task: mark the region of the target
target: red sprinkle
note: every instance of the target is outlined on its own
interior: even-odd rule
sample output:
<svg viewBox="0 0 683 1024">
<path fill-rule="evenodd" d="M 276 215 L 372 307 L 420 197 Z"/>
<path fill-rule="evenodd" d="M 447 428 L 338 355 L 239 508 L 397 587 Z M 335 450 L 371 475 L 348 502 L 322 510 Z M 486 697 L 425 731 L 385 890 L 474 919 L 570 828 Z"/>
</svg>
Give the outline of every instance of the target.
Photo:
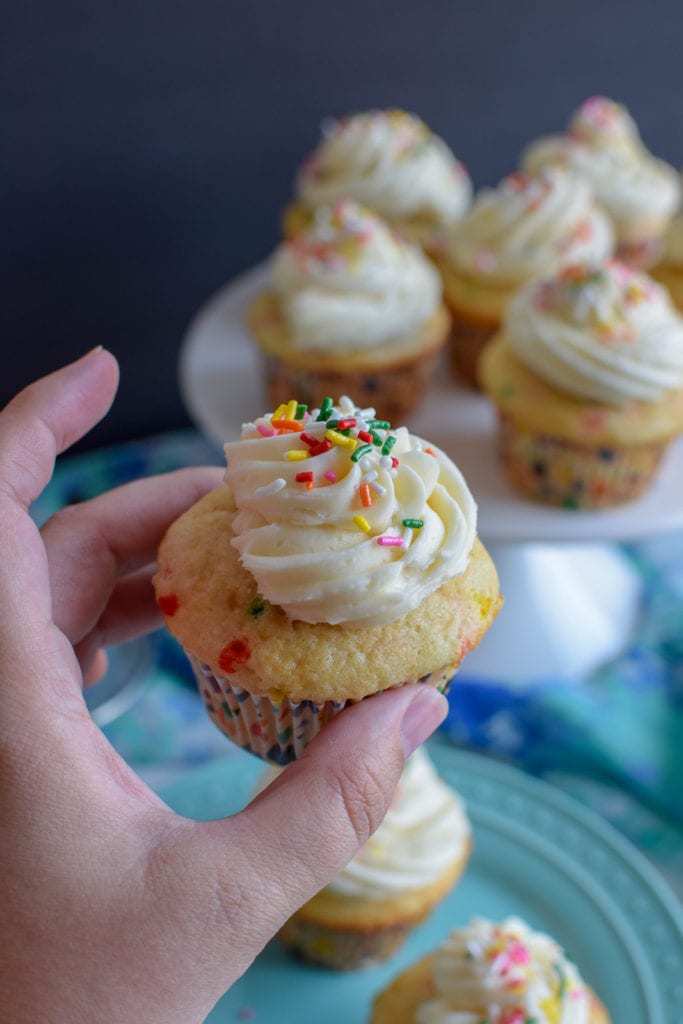
<svg viewBox="0 0 683 1024">
<path fill-rule="evenodd" d="M 352 428 L 356 426 L 356 419 L 353 417 L 347 417 L 349 418 L 340 419 L 337 424 L 335 429 L 339 431 Z"/>
<path fill-rule="evenodd" d="M 308 482 L 313 481 L 313 472 L 307 471 L 296 473 L 295 478 L 296 482 L 304 483 Z"/>
<path fill-rule="evenodd" d="M 303 431 L 300 436 L 301 440 L 305 443 L 310 447 L 315 446 L 319 443 L 317 439 L 308 433 Z"/>
<path fill-rule="evenodd" d="M 246 639 L 237 639 L 232 641 L 222 649 L 219 655 L 218 663 L 221 670 L 227 674 L 231 674 L 235 672 L 240 664 L 244 664 L 250 659 L 251 653 L 249 645 Z"/>
<path fill-rule="evenodd" d="M 399 464 L 399 460 L 396 456 L 391 456 L 392 462 L 392 468 L 397 468 Z"/>
<path fill-rule="evenodd" d="M 177 596 L 172 593 L 167 595 L 162 595 L 158 597 L 157 602 L 160 609 L 164 615 L 171 617 L 178 611 L 179 603 Z"/>
<path fill-rule="evenodd" d="M 331 449 L 333 443 L 328 440 L 329 439 L 325 439 L 314 446 L 310 448 L 310 452 L 311 456 L 323 454 Z"/>
<path fill-rule="evenodd" d="M 372 435 L 366 431 L 362 430 L 358 430 L 358 438 L 362 441 L 366 443 L 372 443 L 373 441 Z"/>
</svg>

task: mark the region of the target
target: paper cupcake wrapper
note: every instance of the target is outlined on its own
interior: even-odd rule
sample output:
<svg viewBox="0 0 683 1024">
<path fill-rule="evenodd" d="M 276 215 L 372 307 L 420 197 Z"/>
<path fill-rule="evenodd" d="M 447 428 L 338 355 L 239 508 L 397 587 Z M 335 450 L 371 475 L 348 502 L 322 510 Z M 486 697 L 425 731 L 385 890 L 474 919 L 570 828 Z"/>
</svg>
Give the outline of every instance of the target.
<svg viewBox="0 0 683 1024">
<path fill-rule="evenodd" d="M 541 503 L 569 509 L 595 509 L 610 508 L 636 499 L 648 488 L 658 468 L 667 445 L 661 442 L 623 448 L 609 447 L 593 448 L 567 440 L 533 432 L 520 427 L 509 417 L 502 414 L 500 418 L 499 447 L 502 464 L 508 478 L 517 491 Z"/>
<path fill-rule="evenodd" d="M 271 765 L 283 766 L 297 759 L 322 727 L 347 706 L 357 702 L 352 700 L 317 703 L 311 700 L 293 702 L 286 698 L 275 700 L 266 695 L 253 694 L 231 683 L 229 678 L 217 675 L 205 664 L 188 652 L 199 690 L 209 715 L 220 730 L 240 747 L 255 754 Z M 434 686 L 445 694 L 456 669 L 456 665 L 449 665 L 415 681 Z"/>
<path fill-rule="evenodd" d="M 400 922 L 392 925 L 370 929 L 350 928 L 335 928 L 302 920 L 295 915 L 282 928 L 276 936 L 279 942 L 292 953 L 303 960 L 333 970 L 345 971 L 368 967 L 385 960 L 392 956 L 405 941 L 416 922 Z"/>
<path fill-rule="evenodd" d="M 392 422 L 401 423 L 414 412 L 424 398 L 436 375 L 443 345 L 392 366 L 387 366 L 372 370 L 350 369 L 342 371 L 317 368 L 313 360 L 310 369 L 300 369 L 290 366 L 286 362 L 271 354 L 262 354 L 262 360 L 268 398 L 274 408 L 294 395 L 311 407 L 319 406 L 326 395 L 350 394 L 359 406 L 371 406 Z"/>
<path fill-rule="evenodd" d="M 481 390 L 478 374 L 478 360 L 484 348 L 500 328 L 497 322 L 469 318 L 465 313 L 453 312 L 453 320 L 450 341 L 450 354 L 452 370 L 456 380 L 476 390 Z"/>
</svg>

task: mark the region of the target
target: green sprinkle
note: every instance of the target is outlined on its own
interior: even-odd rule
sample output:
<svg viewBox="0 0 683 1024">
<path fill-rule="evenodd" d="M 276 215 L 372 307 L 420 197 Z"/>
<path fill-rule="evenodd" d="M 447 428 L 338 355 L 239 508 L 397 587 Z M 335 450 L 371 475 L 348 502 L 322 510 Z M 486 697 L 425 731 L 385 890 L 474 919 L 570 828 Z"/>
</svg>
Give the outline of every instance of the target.
<svg viewBox="0 0 683 1024">
<path fill-rule="evenodd" d="M 222 702 L 220 706 L 228 719 L 231 719 L 233 716 L 232 710 L 226 702 Z"/>
<path fill-rule="evenodd" d="M 261 599 L 257 598 L 248 606 L 248 614 L 255 619 L 260 617 L 266 610 L 269 606 L 268 602 Z"/>
<path fill-rule="evenodd" d="M 366 454 L 367 454 L 373 451 L 372 445 L 368 444 L 364 444 L 359 446 L 355 449 L 351 455 L 351 461 L 355 463 Z"/>
<path fill-rule="evenodd" d="M 297 406 L 295 416 L 294 418 L 297 420 L 302 420 L 304 416 L 308 409 L 308 405 L 306 404 L 298 403 Z"/>
<path fill-rule="evenodd" d="M 333 409 L 333 401 L 331 397 L 325 397 L 322 402 L 320 412 L 315 422 L 326 421 L 330 416 Z"/>
<path fill-rule="evenodd" d="M 332 418 L 327 421 L 327 426 L 331 429 L 335 429 L 339 423 L 339 419 Z"/>
<path fill-rule="evenodd" d="M 407 528 L 418 529 L 423 527 L 424 523 L 423 521 L 418 519 L 407 518 L 402 520 L 402 525 Z"/>
<path fill-rule="evenodd" d="M 397 440 L 396 436 L 389 436 L 385 441 L 383 446 L 381 450 L 382 455 L 389 455 Z"/>
<path fill-rule="evenodd" d="M 389 421 L 375 419 L 370 420 L 366 421 L 368 427 L 370 427 L 387 430 L 390 429 L 390 425 Z"/>
<path fill-rule="evenodd" d="M 379 434 L 374 429 L 370 429 L 369 432 L 372 438 L 374 445 L 381 446 L 383 442 L 382 438 L 380 438 Z"/>
</svg>

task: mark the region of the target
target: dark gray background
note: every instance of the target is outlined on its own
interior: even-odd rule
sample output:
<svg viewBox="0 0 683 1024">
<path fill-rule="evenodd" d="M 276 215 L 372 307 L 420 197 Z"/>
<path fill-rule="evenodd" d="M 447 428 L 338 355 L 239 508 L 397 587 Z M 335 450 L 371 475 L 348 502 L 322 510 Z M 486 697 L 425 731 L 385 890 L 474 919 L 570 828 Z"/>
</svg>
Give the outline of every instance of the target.
<svg viewBox="0 0 683 1024">
<path fill-rule="evenodd" d="M 114 350 L 122 366 L 122 384 L 114 410 L 86 443 L 101 444 L 187 424 L 176 380 L 177 353 L 187 322 L 208 295 L 233 275 L 264 257 L 277 241 L 280 211 L 288 197 L 297 164 L 316 142 L 323 117 L 382 106 L 400 106 L 420 114 L 468 166 L 476 185 L 492 184 L 514 167 L 521 147 L 538 133 L 561 128 L 574 108 L 589 95 L 601 92 L 627 104 L 652 150 L 679 166 L 683 163 L 683 3 L 678 2 L 455 2 L 451 0 L 349 0 L 332 4 L 319 0 L 280 0 L 243 4 L 210 0 L 20 0 L 3 11 L 0 104 L 2 111 L 0 297 L 4 326 L 0 406 L 22 385 L 101 342 Z"/>
</svg>

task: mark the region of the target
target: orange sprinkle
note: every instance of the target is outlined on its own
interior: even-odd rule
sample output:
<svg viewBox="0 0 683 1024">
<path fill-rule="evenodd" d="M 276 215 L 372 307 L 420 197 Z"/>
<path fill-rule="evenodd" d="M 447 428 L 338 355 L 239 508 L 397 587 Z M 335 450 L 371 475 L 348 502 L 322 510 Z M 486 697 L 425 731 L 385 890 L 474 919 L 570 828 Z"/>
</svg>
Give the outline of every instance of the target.
<svg viewBox="0 0 683 1024">
<path fill-rule="evenodd" d="M 424 451 L 428 454 L 436 458 L 436 453 L 430 448 L 425 448 Z"/>
<path fill-rule="evenodd" d="M 308 491 L 309 490 L 313 489 L 314 485 L 314 481 L 308 481 L 305 483 L 305 487 Z"/>
<path fill-rule="evenodd" d="M 272 426 L 277 429 L 286 432 L 299 432 L 303 430 L 303 424 L 299 421 L 286 418 L 280 418 L 278 419 L 272 419 L 271 422 Z"/>
<path fill-rule="evenodd" d="M 361 501 L 364 507 L 372 507 L 373 501 L 369 483 L 364 482 L 360 484 L 360 493 Z"/>
</svg>

